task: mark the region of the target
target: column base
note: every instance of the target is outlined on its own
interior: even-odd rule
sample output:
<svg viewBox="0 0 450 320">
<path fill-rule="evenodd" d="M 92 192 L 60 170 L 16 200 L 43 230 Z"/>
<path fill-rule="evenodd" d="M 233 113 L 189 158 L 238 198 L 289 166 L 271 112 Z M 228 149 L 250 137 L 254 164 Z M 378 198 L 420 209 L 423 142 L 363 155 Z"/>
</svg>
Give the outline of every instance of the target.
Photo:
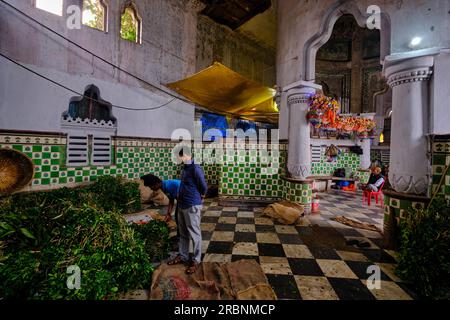
<svg viewBox="0 0 450 320">
<path fill-rule="evenodd" d="M 428 188 L 430 184 L 430 180 L 429 176 L 425 175 L 418 175 L 414 176 L 405 174 L 399 174 L 391 173 L 389 177 L 390 182 L 392 186 L 395 191 L 408 194 L 423 195 L 428 194 Z"/>
<path fill-rule="evenodd" d="M 309 164 L 288 164 L 287 167 L 288 171 L 294 179 L 307 179 L 311 174 L 311 165 Z"/>
</svg>

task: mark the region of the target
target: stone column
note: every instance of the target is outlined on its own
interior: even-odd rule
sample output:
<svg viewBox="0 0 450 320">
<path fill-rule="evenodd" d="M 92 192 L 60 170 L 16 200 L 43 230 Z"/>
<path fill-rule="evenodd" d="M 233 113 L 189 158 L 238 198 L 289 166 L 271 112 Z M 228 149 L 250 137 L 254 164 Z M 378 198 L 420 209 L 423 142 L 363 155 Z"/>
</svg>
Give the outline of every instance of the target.
<svg viewBox="0 0 450 320">
<path fill-rule="evenodd" d="M 393 104 L 390 170 L 389 178 L 392 186 L 397 192 L 422 195 L 427 193 L 430 180 L 430 163 L 427 155 L 428 143 L 426 135 L 429 133 L 430 85 L 429 81 L 433 72 L 434 57 L 430 55 L 414 56 L 401 55 L 386 57 L 384 73 L 393 92 Z"/>
<path fill-rule="evenodd" d="M 361 156 L 361 160 L 360 169 L 365 170 L 369 169 L 371 166 L 371 140 L 369 139 L 363 139 L 361 143 L 361 147 L 363 151 L 363 153 Z"/>
<path fill-rule="evenodd" d="M 363 153 L 361 156 L 361 162 L 360 169 L 366 170 L 370 168 L 371 166 L 371 139 L 362 139 L 361 143 L 361 147 L 363 151 Z M 366 114 L 362 114 L 361 117 L 369 119 L 374 120 L 376 114 L 374 113 L 368 113 Z"/>
<path fill-rule="evenodd" d="M 301 81 L 283 89 L 286 93 L 289 112 L 289 128 L 288 132 L 289 136 L 288 163 L 287 168 L 292 177 L 296 179 L 306 179 L 311 173 L 311 151 L 310 126 L 306 118 L 306 115 L 308 111 L 308 104 L 310 96 L 315 94 L 316 90 L 322 88 L 314 83 Z"/>
</svg>

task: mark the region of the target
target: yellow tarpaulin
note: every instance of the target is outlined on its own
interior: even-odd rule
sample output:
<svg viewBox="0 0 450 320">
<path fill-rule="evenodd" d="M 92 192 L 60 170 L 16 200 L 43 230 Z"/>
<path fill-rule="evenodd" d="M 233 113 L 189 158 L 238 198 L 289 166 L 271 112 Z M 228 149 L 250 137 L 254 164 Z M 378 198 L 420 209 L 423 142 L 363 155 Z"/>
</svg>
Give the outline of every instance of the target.
<svg viewBox="0 0 450 320">
<path fill-rule="evenodd" d="M 167 86 L 185 97 L 194 103 L 216 113 L 230 116 L 230 115 L 253 121 L 277 123 L 279 110 L 274 100 L 275 90 L 248 79 L 219 63 L 215 62 L 213 65 L 194 75 L 183 80 L 168 84 Z"/>
</svg>

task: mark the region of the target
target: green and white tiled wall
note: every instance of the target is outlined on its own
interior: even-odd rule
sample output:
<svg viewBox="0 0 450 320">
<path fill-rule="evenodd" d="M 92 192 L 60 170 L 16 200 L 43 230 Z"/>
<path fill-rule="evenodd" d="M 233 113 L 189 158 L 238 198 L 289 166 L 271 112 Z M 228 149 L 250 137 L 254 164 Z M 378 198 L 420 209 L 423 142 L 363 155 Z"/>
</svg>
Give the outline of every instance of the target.
<svg viewBox="0 0 450 320">
<path fill-rule="evenodd" d="M 392 196 L 384 195 L 385 212 L 384 219 L 386 222 L 392 212 L 394 214 L 395 218 L 400 219 L 405 219 L 406 215 L 412 213 L 425 207 L 426 203 L 424 200 L 414 200 L 397 198 Z"/>
<path fill-rule="evenodd" d="M 450 164 L 450 135 L 445 135 L 441 136 L 434 136 L 432 143 L 432 180 L 431 193 L 433 193 L 437 190 L 440 183 L 443 178 L 444 180 L 439 193 L 444 194 L 446 198 L 450 200 L 450 169 L 445 170 Z"/>
<path fill-rule="evenodd" d="M 35 174 L 29 190 L 38 190 L 95 181 L 98 176 L 105 175 L 121 176 L 127 179 L 136 179 L 145 174 L 152 173 L 164 179 L 171 179 L 179 177 L 181 167 L 171 161 L 171 150 L 176 144 L 172 142 L 147 139 L 134 140 L 117 138 L 113 140 L 112 157 L 112 165 L 102 166 L 66 167 L 66 138 L 62 136 L 15 135 L 0 134 L 0 148 L 11 148 L 22 152 L 32 159 L 35 166 Z M 203 166 L 208 184 L 217 184 L 219 171 L 216 165 L 207 164 Z"/>
<path fill-rule="evenodd" d="M 153 173 L 164 179 L 171 179 L 179 177 L 181 167 L 171 162 L 171 150 L 177 143 L 163 140 L 141 138 L 131 139 L 118 137 L 113 139 L 112 158 L 112 164 L 107 166 L 87 166 L 74 168 L 66 166 L 66 146 L 67 140 L 65 135 L 57 134 L 52 135 L 5 133 L 0 133 L 0 148 L 12 148 L 22 152 L 31 158 L 35 166 L 35 175 L 28 190 L 38 190 L 75 185 L 79 183 L 95 181 L 98 176 L 105 175 L 121 176 L 128 179 L 138 179 L 142 174 Z M 285 168 L 287 156 L 288 143 L 279 143 L 279 150 L 274 162 L 279 162 L 276 169 L 270 164 L 261 164 L 253 149 L 249 150 L 238 150 L 234 157 L 235 162 L 227 164 L 225 155 L 224 164 L 202 164 L 208 184 L 213 185 L 219 185 L 219 194 L 223 197 L 241 199 L 285 199 L 301 203 L 311 203 L 311 185 L 291 182 L 281 179 L 286 175 Z M 344 153 L 339 157 L 337 162 L 328 163 L 324 156 L 321 163 L 313 164 L 313 175 L 330 175 L 337 168 L 350 168 L 359 175 L 360 157 L 344 148 Z"/>
<path fill-rule="evenodd" d="M 222 197 L 235 198 L 241 198 L 264 199 L 269 198 L 278 199 L 283 197 L 283 185 L 280 178 L 285 174 L 284 170 L 287 154 L 287 144 L 280 144 L 278 154 L 274 153 L 273 163 L 268 163 L 265 159 L 261 159 L 258 155 L 257 144 L 249 145 L 247 150 L 243 149 L 236 150 L 234 155 L 230 160 L 226 154 L 221 169 L 221 186 L 219 192 Z"/>
<path fill-rule="evenodd" d="M 320 163 L 312 163 L 312 175 L 332 175 L 336 169 L 341 168 L 350 168 L 352 172 L 356 172 L 360 168 L 361 162 L 360 156 L 354 153 L 350 152 L 348 148 L 342 148 L 342 154 L 338 156 L 337 161 L 329 162 L 328 163 L 326 155 L 322 151 L 322 157 Z"/>
<path fill-rule="evenodd" d="M 311 183 L 297 183 L 288 181 L 282 178 L 286 175 L 287 148 L 288 144 L 279 144 L 278 154 L 274 154 L 274 160 L 272 164 L 265 164 L 265 159 L 261 160 L 255 149 L 242 149 L 236 151 L 235 162 L 227 164 L 226 160 L 222 166 L 220 197 L 233 200 L 279 200 L 283 199 L 303 204 L 307 204 L 311 203 L 312 193 Z M 238 163 L 239 157 L 241 161 Z M 253 148 L 257 147 L 254 144 Z"/>
</svg>

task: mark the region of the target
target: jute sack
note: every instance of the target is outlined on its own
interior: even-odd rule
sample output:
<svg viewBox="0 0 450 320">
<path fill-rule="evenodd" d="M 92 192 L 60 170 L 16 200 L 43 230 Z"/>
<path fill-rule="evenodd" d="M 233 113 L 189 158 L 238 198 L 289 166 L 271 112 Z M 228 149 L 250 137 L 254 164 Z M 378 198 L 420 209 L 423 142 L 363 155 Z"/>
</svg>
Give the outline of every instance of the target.
<svg viewBox="0 0 450 320">
<path fill-rule="evenodd" d="M 146 204 L 152 202 L 151 200 L 153 193 L 153 192 L 150 188 L 145 186 L 143 181 L 140 179 L 138 179 L 140 180 L 135 182 L 139 182 L 139 189 L 141 197 L 141 203 Z"/>
<path fill-rule="evenodd" d="M 169 200 L 167 196 L 161 191 L 163 190 L 159 190 L 155 192 L 148 187 L 146 187 L 141 179 L 139 179 L 138 184 L 139 182 L 139 187 L 141 198 L 141 203 L 146 204 L 150 203 L 154 203 L 157 205 L 165 206 L 169 205 Z"/>
<path fill-rule="evenodd" d="M 152 193 L 151 200 L 151 201 L 155 203 L 156 205 L 165 206 L 169 205 L 169 201 L 168 197 L 164 194 L 162 190 L 161 189 Z"/>
<path fill-rule="evenodd" d="M 303 214 L 304 210 L 303 206 L 287 201 L 271 204 L 263 211 L 263 214 L 274 219 L 280 223 L 287 225 L 291 225 L 297 222 Z"/>
</svg>

